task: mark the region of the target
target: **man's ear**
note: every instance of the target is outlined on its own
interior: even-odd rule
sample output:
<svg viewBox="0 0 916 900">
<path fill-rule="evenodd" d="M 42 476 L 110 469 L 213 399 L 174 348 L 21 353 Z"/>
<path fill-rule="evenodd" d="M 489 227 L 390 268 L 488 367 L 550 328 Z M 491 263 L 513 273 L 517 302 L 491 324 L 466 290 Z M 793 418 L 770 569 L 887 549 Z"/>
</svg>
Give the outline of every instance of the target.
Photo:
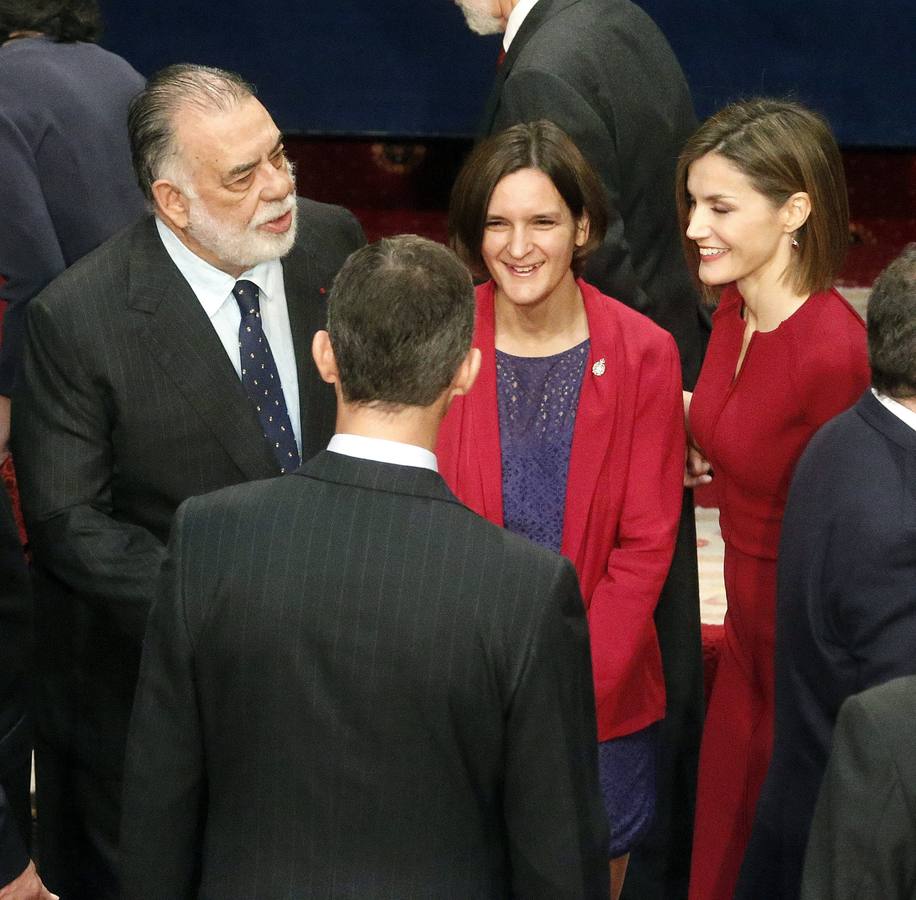
<svg viewBox="0 0 916 900">
<path fill-rule="evenodd" d="M 471 390 L 478 376 L 481 364 L 481 352 L 477 347 L 471 347 L 456 372 L 448 391 L 448 398 L 449 404 L 455 397 L 465 395 Z"/>
<path fill-rule="evenodd" d="M 339 384 L 339 374 L 336 359 L 328 332 L 324 330 L 320 330 L 315 333 L 312 343 L 312 356 L 322 380 L 330 384 Z"/>
<path fill-rule="evenodd" d="M 184 193 L 173 183 L 165 179 L 158 179 L 151 187 L 154 205 L 158 214 L 175 229 L 182 230 L 187 227 L 189 219 L 189 203 Z"/>
</svg>

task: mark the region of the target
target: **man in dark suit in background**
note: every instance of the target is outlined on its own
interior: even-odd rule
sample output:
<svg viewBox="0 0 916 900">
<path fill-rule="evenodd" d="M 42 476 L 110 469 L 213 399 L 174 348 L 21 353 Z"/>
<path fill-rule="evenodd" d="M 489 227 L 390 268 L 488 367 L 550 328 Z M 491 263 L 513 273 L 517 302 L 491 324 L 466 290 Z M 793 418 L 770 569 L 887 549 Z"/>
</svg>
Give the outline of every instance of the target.
<svg viewBox="0 0 916 900">
<path fill-rule="evenodd" d="M 335 435 L 327 449 L 285 480 L 233 487 L 184 504 L 176 516 L 162 591 L 151 613 L 128 747 L 122 839 L 124 899 L 269 898 L 593 898 L 608 898 L 607 835 L 597 782 L 596 731 L 584 609 L 571 563 L 478 518 L 456 500 L 435 469 L 437 429 L 452 397 L 468 392 L 479 368 L 479 351 L 470 348 L 475 304 L 470 276 L 450 250 L 421 238 L 406 236 L 381 241 L 352 255 L 334 282 L 327 329 L 315 335 L 313 354 L 322 378 L 335 386 L 338 408 Z"/>
<path fill-rule="evenodd" d="M 801 884 L 801 900 L 866 900 L 912 900 L 916 886 L 916 766 L 916 676 L 894 680 L 849 697 L 840 708 L 830 754 L 813 817 Z"/>
<path fill-rule="evenodd" d="M 26 564 L 9 497 L 0 479 L 0 897 L 4 900 L 49 900 L 52 896 L 43 886 L 29 858 L 27 849 L 31 828 L 29 788 L 31 761 L 31 734 L 27 712 L 31 649 L 31 599 Z"/>
<path fill-rule="evenodd" d="M 9 448 L 10 402 L 20 367 L 28 302 L 64 269 L 145 213 L 143 198 L 131 171 L 126 122 L 129 101 L 144 86 L 144 79 L 127 61 L 95 44 L 102 29 L 97 0 L 0 0 L 0 198 L 4 226 L 0 230 L 0 275 L 7 280 L 0 288 L 0 297 L 8 302 L 0 348 L 0 462 Z"/>
<path fill-rule="evenodd" d="M 69 268 L 30 304 L 22 387 L 14 402 L 13 439 L 36 576 L 36 621 L 39 652 L 37 746 L 40 864 L 48 885 L 69 899 L 117 897 L 117 846 L 124 744 L 140 658 L 141 640 L 174 511 L 184 499 L 231 484 L 280 475 L 324 446 L 334 427 L 334 395 L 310 365 L 309 342 L 324 320 L 323 292 L 349 252 L 364 242 L 361 230 L 349 212 L 297 198 L 279 131 L 249 85 L 231 73 L 183 64 L 155 75 L 131 105 L 129 129 L 137 177 L 155 212 Z"/>
<path fill-rule="evenodd" d="M 548 118 L 568 133 L 598 173 L 607 192 L 611 216 L 603 246 L 589 259 L 583 278 L 604 292 L 645 314 L 673 335 L 680 351 L 684 388 L 692 390 L 702 361 L 710 324 L 684 260 L 675 207 L 674 179 L 677 156 L 696 124 L 687 82 L 665 38 L 647 14 L 628 0 L 456 0 L 474 31 L 504 34 L 505 57 L 498 69 L 483 118 L 482 130 L 487 136 L 519 122 Z M 675 555 L 655 616 L 665 674 L 667 713 L 661 736 L 656 826 L 632 855 L 623 896 L 641 900 L 674 900 L 687 894 L 699 746 L 703 716 L 703 683 L 693 497 L 686 493 Z"/>
<path fill-rule="evenodd" d="M 873 386 L 856 405 L 824 426 L 811 441 L 795 471 L 783 522 L 778 575 L 776 657 L 776 713 L 773 757 L 761 795 L 736 897 L 774 900 L 798 897 L 808 831 L 840 707 L 846 697 L 899 676 L 916 674 L 916 244 L 912 244 L 876 281 L 868 305 L 868 342 Z M 891 897 L 866 891 L 855 896 Z M 826 892 L 823 897 L 854 896 Z M 911 719 L 906 725 L 907 735 L 914 730 Z"/>
</svg>

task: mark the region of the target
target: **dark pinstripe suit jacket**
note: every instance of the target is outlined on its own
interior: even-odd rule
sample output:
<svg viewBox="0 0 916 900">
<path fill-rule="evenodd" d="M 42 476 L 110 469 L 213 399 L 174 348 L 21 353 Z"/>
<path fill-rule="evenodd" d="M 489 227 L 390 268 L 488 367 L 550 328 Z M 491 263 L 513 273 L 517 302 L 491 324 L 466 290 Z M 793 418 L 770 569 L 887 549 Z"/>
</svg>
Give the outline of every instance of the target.
<svg viewBox="0 0 916 900">
<path fill-rule="evenodd" d="M 142 631 L 155 590 L 174 509 L 188 497 L 232 484 L 278 474 L 255 413 L 207 315 L 162 246 L 151 217 L 125 230 L 61 275 L 30 304 L 22 389 L 14 401 L 13 443 L 36 574 L 36 623 L 39 658 L 38 728 L 44 737 L 97 771 L 118 775 L 140 656 Z M 360 227 L 348 212 L 300 199 L 298 242 L 282 264 L 299 379 L 304 459 L 325 445 L 334 428 L 334 392 L 319 379 L 309 356 L 313 331 L 324 326 L 325 310 L 320 289 L 327 286 L 347 255 L 364 241 Z"/>
<path fill-rule="evenodd" d="M 150 618 L 127 757 L 122 848 L 124 900 L 271 898 L 558 898 L 607 897 L 606 825 L 596 782 L 596 738 L 586 622 L 573 568 L 567 561 L 492 525 L 460 505 L 437 473 L 324 452 L 283 480 L 238 486 L 190 501 L 177 512 L 163 587 Z"/>
</svg>

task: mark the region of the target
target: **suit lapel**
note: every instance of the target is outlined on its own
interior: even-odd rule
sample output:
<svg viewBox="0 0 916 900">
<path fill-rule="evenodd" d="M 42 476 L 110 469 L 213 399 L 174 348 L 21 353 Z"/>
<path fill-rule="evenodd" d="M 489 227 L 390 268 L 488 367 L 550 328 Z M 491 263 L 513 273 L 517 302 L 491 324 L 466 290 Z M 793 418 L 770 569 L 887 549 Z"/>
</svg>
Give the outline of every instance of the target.
<svg viewBox="0 0 916 900">
<path fill-rule="evenodd" d="M 296 365 L 300 397 L 300 431 L 304 444 L 308 428 L 307 415 L 309 407 L 308 387 L 315 381 L 314 366 L 311 354 L 311 337 L 317 328 L 324 328 L 324 323 L 310 322 L 309 310 L 318 307 L 317 298 L 310 297 L 313 291 L 312 274 L 308 254 L 297 245 L 282 262 L 287 306 Z"/>
<path fill-rule="evenodd" d="M 583 377 L 575 421 L 568 469 L 562 545 L 562 553 L 576 563 L 586 529 L 593 498 L 596 492 L 611 438 L 615 431 L 620 373 L 619 333 L 603 309 L 604 302 L 599 292 L 580 281 L 589 327 L 590 351 Z"/>
<path fill-rule="evenodd" d="M 151 354 L 174 384 L 176 391 L 208 427 L 216 440 L 248 479 L 272 477 L 279 472 L 265 441 L 255 412 L 215 331 L 192 290 L 168 256 L 157 233 L 154 220 L 150 218 L 145 227 L 137 230 L 131 251 L 128 305 L 146 315 L 151 342 Z"/>
<path fill-rule="evenodd" d="M 466 407 L 465 414 L 471 415 L 473 446 L 470 450 L 478 459 L 483 507 L 482 514 L 489 520 L 500 525 L 504 525 L 502 486 L 502 469 L 497 386 L 495 342 L 495 287 L 492 279 L 479 291 L 473 345 L 481 350 L 482 362 L 477 382 L 464 400 Z"/>
<path fill-rule="evenodd" d="M 521 52 L 543 22 L 560 10 L 580 0 L 539 0 L 526 17 L 511 43 L 504 60 L 497 70 L 481 119 L 478 133 L 482 136 L 490 136 L 498 108 L 503 86 Z"/>
</svg>

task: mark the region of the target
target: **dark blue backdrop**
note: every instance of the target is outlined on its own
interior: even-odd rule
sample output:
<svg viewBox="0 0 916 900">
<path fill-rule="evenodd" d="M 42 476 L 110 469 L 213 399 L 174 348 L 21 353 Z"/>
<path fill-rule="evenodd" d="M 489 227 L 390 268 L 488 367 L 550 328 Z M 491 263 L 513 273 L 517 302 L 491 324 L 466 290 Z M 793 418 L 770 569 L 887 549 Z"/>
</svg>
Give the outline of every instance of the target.
<svg viewBox="0 0 916 900">
<path fill-rule="evenodd" d="M 169 62 L 194 61 L 236 69 L 254 82 L 283 130 L 302 133 L 466 136 L 473 134 L 495 63 L 498 41 L 470 35 L 453 0 L 273 0 L 265 5 L 229 0 L 205 4 L 178 0 L 138 3 L 127 0 L 101 0 L 108 28 L 103 43 L 126 57 L 146 75 Z M 732 98 L 754 94 L 791 94 L 825 112 L 843 145 L 916 147 L 916 1 L 908 0 L 711 0 L 696 5 L 680 0 L 640 0 L 666 33 L 688 75 L 699 116 L 705 116 Z"/>
</svg>

